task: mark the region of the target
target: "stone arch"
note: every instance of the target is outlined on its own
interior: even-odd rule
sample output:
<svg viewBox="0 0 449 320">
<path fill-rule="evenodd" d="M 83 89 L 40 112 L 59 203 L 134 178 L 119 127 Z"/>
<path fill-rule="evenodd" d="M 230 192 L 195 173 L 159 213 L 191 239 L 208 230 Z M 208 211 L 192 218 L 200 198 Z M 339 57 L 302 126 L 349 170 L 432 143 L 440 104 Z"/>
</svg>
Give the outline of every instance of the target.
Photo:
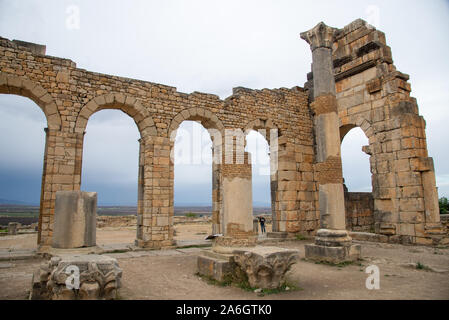
<svg viewBox="0 0 449 320">
<path fill-rule="evenodd" d="M 279 222 L 280 212 L 276 208 L 277 190 L 279 189 L 278 182 L 279 182 L 278 175 L 278 168 L 279 155 L 278 151 L 280 134 L 279 130 L 279 126 L 270 119 L 262 119 L 258 118 L 248 122 L 244 128 L 245 142 L 245 146 L 247 141 L 247 137 L 251 130 L 265 129 L 267 131 L 263 132 L 258 131 L 265 139 L 269 147 L 270 169 L 270 179 L 269 183 L 271 211 L 273 224 L 273 231 L 279 231 Z M 274 129 L 278 131 L 276 136 L 278 140 L 271 141 L 271 129 Z M 253 157 L 251 161 L 254 161 Z"/>
<path fill-rule="evenodd" d="M 278 130 L 277 137 L 281 136 L 280 135 L 279 128 L 271 119 L 255 119 L 251 121 L 250 121 L 245 125 L 244 129 L 244 133 L 245 137 L 248 135 L 251 130 L 267 129 L 265 130 L 267 130 L 265 135 L 261 133 L 264 137 L 269 145 L 270 145 L 270 130 L 273 129 Z"/>
<path fill-rule="evenodd" d="M 244 128 L 245 132 L 249 130 L 254 130 L 262 128 L 267 129 L 278 129 L 278 126 L 270 119 L 254 119 L 256 120 L 249 121 Z"/>
<path fill-rule="evenodd" d="M 360 127 L 365 134 L 366 136 L 369 140 L 371 144 L 371 142 L 374 136 L 374 131 L 373 131 L 371 123 L 367 120 L 363 118 L 359 117 L 354 119 L 350 119 L 346 117 L 342 119 L 340 117 L 339 122 L 340 140 L 340 144 L 341 143 L 346 135 L 349 131 L 356 127 Z"/>
<path fill-rule="evenodd" d="M 376 198 L 378 181 L 375 168 L 375 155 L 373 151 L 377 150 L 374 146 L 374 137 L 371 125 L 366 119 L 359 118 L 352 122 L 341 125 L 341 120 L 339 129 L 340 135 L 340 143 L 343 144 L 343 141 L 347 134 L 354 129 L 358 128 L 362 131 L 369 142 L 368 146 L 363 144 L 361 150 L 353 146 L 350 149 L 357 150 L 368 155 L 368 166 L 363 165 L 363 172 L 367 174 L 367 179 L 369 174 L 370 179 L 371 191 L 349 190 L 348 184 L 350 176 L 347 172 L 343 171 L 343 177 L 347 179 L 344 182 L 344 194 L 346 229 L 356 231 L 372 232 L 376 222 Z M 342 159 L 342 168 L 349 159 L 346 157 L 344 162 L 342 151 L 341 155 Z M 350 162 L 352 167 L 355 160 L 352 157 Z"/>
<path fill-rule="evenodd" d="M 142 138 L 148 136 L 155 136 L 157 132 L 155 124 L 150 114 L 142 104 L 134 97 L 119 93 L 111 93 L 107 94 L 101 95 L 90 100 L 80 111 L 77 118 L 74 130 L 75 133 L 83 133 L 86 128 L 88 120 L 92 114 L 105 109 L 114 109 L 121 110 L 132 118 L 135 122 L 138 128 Z"/>
<path fill-rule="evenodd" d="M 215 129 L 222 133 L 224 130 L 224 126 L 221 121 L 217 116 L 207 109 L 201 108 L 196 107 L 196 108 L 185 109 L 177 114 L 173 119 L 170 124 L 168 132 L 168 138 L 174 137 L 179 126 L 182 122 L 188 120 L 197 121 L 201 123 L 206 130 Z"/>
<path fill-rule="evenodd" d="M 0 93 L 18 95 L 30 98 L 32 100 L 41 108 L 45 115 L 47 120 L 47 125 L 49 129 L 60 130 L 62 123 L 60 114 L 56 104 L 52 96 L 39 84 L 31 80 L 13 75 L 2 73 L 0 71 Z"/>
<path fill-rule="evenodd" d="M 203 127 L 208 130 L 213 144 L 212 167 L 212 232 L 217 234 L 221 230 L 222 214 L 221 210 L 222 206 L 221 203 L 222 199 L 221 192 L 221 172 L 222 146 L 225 128 L 220 119 L 213 113 L 207 109 L 195 107 L 195 108 L 186 109 L 178 113 L 173 119 L 170 124 L 168 132 L 168 136 L 170 143 L 170 155 L 174 150 L 174 143 L 176 136 L 177 130 L 182 122 L 188 120 L 200 122 Z M 170 185 L 171 189 L 170 196 L 170 201 L 174 203 L 174 179 L 171 177 Z M 174 176 L 174 165 L 173 161 L 170 161 L 170 175 Z"/>
</svg>

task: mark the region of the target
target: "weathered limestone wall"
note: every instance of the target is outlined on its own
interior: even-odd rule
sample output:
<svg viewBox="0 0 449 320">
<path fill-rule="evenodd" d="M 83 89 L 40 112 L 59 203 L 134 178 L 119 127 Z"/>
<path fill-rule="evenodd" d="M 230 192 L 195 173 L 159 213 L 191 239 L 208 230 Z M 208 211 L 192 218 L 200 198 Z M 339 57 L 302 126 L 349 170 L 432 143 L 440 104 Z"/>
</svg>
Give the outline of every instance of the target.
<svg viewBox="0 0 449 320">
<path fill-rule="evenodd" d="M 347 230 L 353 231 L 366 232 L 374 232 L 374 201 L 372 193 L 364 192 L 345 192 L 346 225 Z"/>
<path fill-rule="evenodd" d="M 0 38 L 0 93 L 21 95 L 32 99 L 42 110 L 47 118 L 46 141 L 43 171 L 38 244 L 51 245 L 53 233 L 55 195 L 57 191 L 80 190 L 84 134 L 90 115 L 103 109 L 116 109 L 124 112 L 134 119 L 140 133 L 138 189 L 137 246 L 157 248 L 173 244 L 173 201 L 174 165 L 170 158 L 173 149 L 176 130 L 184 120 L 198 121 L 210 132 L 214 145 L 214 154 L 221 154 L 220 146 L 226 129 L 239 129 L 246 135 L 251 130 L 265 129 L 271 153 L 271 188 L 273 215 L 273 231 L 315 234 L 320 225 L 318 185 L 323 170 L 328 173 L 325 178 L 337 180 L 338 171 L 332 170 L 338 162 L 326 162 L 330 167 L 317 166 L 316 137 L 314 133 L 314 120 L 309 100 L 313 96 L 312 73 L 308 75 L 309 82 L 304 87 L 253 90 L 240 87 L 234 88 L 232 96 L 222 100 L 215 95 L 196 92 L 187 94 L 165 85 L 92 72 L 77 68 L 73 61 L 45 55 L 45 47 Z M 407 75 L 396 71 L 383 33 L 367 26 L 361 19 L 339 30 L 332 46 L 333 63 L 341 140 L 352 127 L 360 126 L 369 139 L 369 146 L 363 149 L 372 156 L 370 160 L 373 184 L 375 231 L 389 236 L 394 241 L 409 243 L 431 243 L 441 236 L 433 160 L 428 157 L 425 134 L 425 122 L 419 114 L 415 98 L 411 98 Z M 213 222 L 215 231 L 222 229 L 223 164 L 213 162 Z M 271 130 L 275 130 L 278 140 L 271 141 Z M 324 150 L 332 151 L 335 146 L 330 143 Z"/>
<path fill-rule="evenodd" d="M 278 230 L 296 232 L 302 228 L 315 229 L 316 200 L 313 195 L 315 188 L 312 168 L 313 158 L 313 126 L 308 105 L 308 94 L 302 88 L 253 90 L 238 87 L 228 99 L 221 100 L 215 95 L 196 92 L 189 94 L 178 92 L 175 88 L 159 84 L 91 72 L 77 68 L 75 63 L 69 60 L 44 55 L 0 37 L 0 93 L 21 95 L 31 98 L 43 111 L 47 119 L 47 135 L 42 184 L 41 211 L 39 223 L 39 245 L 50 245 L 53 231 L 55 192 L 62 190 L 80 190 L 84 133 L 89 117 L 101 109 L 115 109 L 123 111 L 134 119 L 141 135 L 139 163 L 137 245 L 152 247 L 169 246 L 173 241 L 173 185 L 174 171 L 170 156 L 173 146 L 172 135 L 183 120 L 197 120 L 207 129 L 216 129 L 223 135 L 224 129 L 239 129 L 245 132 L 252 129 L 277 129 L 279 137 L 279 170 L 271 177 L 274 182 L 275 212 Z M 215 216 L 219 216 L 220 200 L 220 188 L 216 188 L 214 206 Z M 220 175 L 220 164 L 214 171 L 216 175 Z"/>
<path fill-rule="evenodd" d="M 416 99 L 410 96 L 411 88 L 408 82 L 409 76 L 396 70 L 392 58 L 391 50 L 386 43 L 385 34 L 368 25 L 364 21 L 359 19 L 338 31 L 333 46 L 333 63 L 336 86 L 341 140 L 353 127 L 360 127 L 369 139 L 369 145 L 362 150 L 370 155 L 370 160 L 373 185 L 375 232 L 386 235 L 394 242 L 429 244 L 441 238 L 441 226 L 439 222 L 437 196 L 433 160 L 428 156 L 425 131 L 425 120 L 419 115 Z M 309 74 L 305 88 L 312 88 L 313 74 Z"/>
</svg>

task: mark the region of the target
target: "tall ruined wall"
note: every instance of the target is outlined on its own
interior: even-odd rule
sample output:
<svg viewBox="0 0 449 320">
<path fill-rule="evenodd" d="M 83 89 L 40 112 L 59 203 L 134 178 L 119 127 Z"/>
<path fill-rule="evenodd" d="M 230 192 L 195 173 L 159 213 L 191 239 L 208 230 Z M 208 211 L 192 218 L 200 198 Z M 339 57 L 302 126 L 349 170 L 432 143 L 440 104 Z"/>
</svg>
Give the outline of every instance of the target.
<svg viewBox="0 0 449 320">
<path fill-rule="evenodd" d="M 425 120 L 419 115 L 416 99 L 410 97 L 411 87 L 408 82 L 409 76 L 396 70 L 393 61 L 390 47 L 387 46 L 384 33 L 375 29 L 359 19 L 338 31 L 333 46 L 333 59 L 339 115 L 341 140 L 353 127 L 360 127 L 369 139 L 369 145 L 362 150 L 370 155 L 370 159 L 373 187 L 375 231 L 389 236 L 391 241 L 399 241 L 405 243 L 431 243 L 441 237 L 433 160 L 428 156 L 425 131 Z M 310 80 L 305 87 L 310 88 Z M 309 80 L 314 76 L 309 74 Z"/>
<path fill-rule="evenodd" d="M 240 129 L 246 134 L 250 130 L 265 129 L 270 146 L 271 168 L 271 188 L 274 231 L 293 233 L 301 232 L 313 234 L 321 227 L 317 187 L 318 174 L 315 157 L 314 116 L 309 104 L 309 96 L 313 96 L 310 80 L 304 87 L 255 90 L 237 87 L 231 96 L 221 101 L 218 96 L 196 92 L 187 94 L 165 85 L 87 71 L 79 68 L 70 60 L 45 55 L 45 47 L 0 38 L 0 93 L 21 95 L 32 99 L 43 111 L 47 119 L 46 139 L 39 225 L 39 244 L 50 244 L 52 236 L 55 194 L 58 190 L 80 190 L 84 134 L 90 116 L 101 109 L 119 109 L 133 118 L 140 132 L 138 191 L 137 245 L 145 247 L 159 247 L 172 245 L 173 239 L 173 207 L 174 165 L 170 158 L 174 145 L 176 130 L 184 120 L 199 121 L 210 132 L 214 147 L 213 154 L 220 154 L 226 129 Z M 368 26 L 360 19 L 338 31 L 333 47 L 333 58 L 341 140 L 350 129 L 359 126 L 369 138 L 369 145 L 363 150 L 371 155 L 370 161 L 373 177 L 374 221 L 375 231 L 389 236 L 391 240 L 409 243 L 430 243 L 441 237 L 433 160 L 428 157 L 425 134 L 425 122 L 418 112 L 416 100 L 410 97 L 408 76 L 396 70 L 383 33 Z M 223 196 L 222 164 L 214 163 L 212 191 L 214 231 L 220 230 Z M 271 130 L 275 130 L 279 139 L 271 141 Z"/>
<path fill-rule="evenodd" d="M 307 194 L 308 204 L 302 208 L 304 213 L 316 210 L 312 193 L 315 189 L 311 167 L 313 160 L 313 143 L 312 124 L 306 92 L 298 87 L 290 89 L 258 90 L 235 88 L 232 96 L 222 101 L 218 96 L 196 92 L 189 94 L 178 92 L 176 88 L 154 83 L 91 72 L 77 68 L 75 63 L 69 60 L 44 55 L 42 51 L 32 50 L 34 44 L 16 43 L 0 37 L 0 93 L 23 95 L 30 98 L 43 110 L 47 118 L 46 145 L 42 185 L 39 244 L 51 244 L 55 194 L 58 190 L 80 190 L 84 134 L 89 117 L 101 109 L 119 109 L 133 118 L 140 132 L 138 198 L 138 221 L 137 244 L 143 246 L 159 246 L 170 245 L 173 237 L 173 187 L 174 171 L 170 156 L 174 141 L 169 139 L 183 120 L 199 120 L 206 129 L 215 129 L 222 133 L 226 129 L 277 129 L 279 137 L 279 170 L 272 175 L 277 226 L 280 231 L 294 231 L 299 228 L 298 217 L 297 194 Z M 214 208 L 218 215 L 220 197 L 220 187 L 214 191 Z M 299 179 L 308 185 L 298 184 Z"/>
</svg>

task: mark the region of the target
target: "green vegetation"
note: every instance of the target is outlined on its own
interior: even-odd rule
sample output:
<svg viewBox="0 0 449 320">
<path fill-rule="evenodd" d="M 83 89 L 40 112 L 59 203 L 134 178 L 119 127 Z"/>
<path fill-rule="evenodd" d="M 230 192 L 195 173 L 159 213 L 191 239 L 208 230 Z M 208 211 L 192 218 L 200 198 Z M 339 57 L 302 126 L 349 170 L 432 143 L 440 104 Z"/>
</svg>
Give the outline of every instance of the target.
<svg viewBox="0 0 449 320">
<path fill-rule="evenodd" d="M 416 269 L 421 270 L 430 270 L 430 268 L 429 267 L 425 265 L 420 262 L 417 262 L 416 265 Z"/>
<path fill-rule="evenodd" d="M 207 243 L 205 244 L 191 245 L 181 246 L 177 246 L 176 249 L 183 249 L 198 248 L 202 248 L 211 247 L 212 244 L 211 243 Z"/>
<path fill-rule="evenodd" d="M 189 218 L 196 218 L 197 216 L 197 214 L 191 212 L 187 212 L 185 216 Z"/>
<path fill-rule="evenodd" d="M 303 241 L 303 240 L 307 240 L 309 239 L 305 236 L 301 234 L 296 234 L 296 240 Z"/>
<path fill-rule="evenodd" d="M 208 276 L 202 275 L 196 272 L 196 275 L 208 283 L 208 284 L 222 287 L 233 286 L 249 292 L 257 292 L 259 296 L 271 295 L 272 294 L 277 294 L 290 291 L 299 291 L 303 289 L 296 285 L 287 281 L 286 281 L 277 288 L 271 289 L 261 289 L 252 287 L 249 283 L 247 275 L 243 272 L 236 270 L 236 276 L 229 274 L 225 276 L 223 281 L 218 281 Z"/>
<path fill-rule="evenodd" d="M 439 199 L 439 204 L 440 214 L 448 214 L 449 212 L 449 202 L 447 198 L 445 197 L 443 197 Z"/>
<path fill-rule="evenodd" d="M 354 265 L 362 267 L 364 265 L 359 261 L 363 261 L 363 259 L 359 259 L 358 261 L 346 261 L 338 263 L 334 263 L 326 261 L 314 261 L 315 264 L 322 264 L 334 267 L 342 268 L 350 265 Z M 304 259 L 304 261 L 309 261 L 305 259 Z"/>
<path fill-rule="evenodd" d="M 7 217 L 27 217 L 38 218 L 39 216 L 39 212 L 14 212 L 2 211 L 1 213 L 0 211 L 0 216 Z"/>
</svg>

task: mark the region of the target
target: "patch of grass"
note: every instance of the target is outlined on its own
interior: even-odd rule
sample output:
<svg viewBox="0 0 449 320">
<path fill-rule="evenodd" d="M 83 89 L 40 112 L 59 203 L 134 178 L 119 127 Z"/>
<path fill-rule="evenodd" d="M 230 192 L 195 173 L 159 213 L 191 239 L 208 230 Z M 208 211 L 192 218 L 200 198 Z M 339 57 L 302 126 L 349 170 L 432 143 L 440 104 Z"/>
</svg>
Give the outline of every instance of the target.
<svg viewBox="0 0 449 320">
<path fill-rule="evenodd" d="M 178 247 L 175 249 L 181 249 L 198 248 L 204 248 L 209 247 L 212 245 L 210 244 L 200 244 L 196 245 L 190 245 Z"/>
<path fill-rule="evenodd" d="M 223 281 L 219 281 L 209 276 L 203 275 L 197 272 L 197 273 L 194 274 L 211 285 L 223 287 L 230 286 L 232 283 L 232 277 L 226 276 L 225 277 Z"/>
<path fill-rule="evenodd" d="M 304 290 L 304 289 L 292 283 L 290 283 L 287 281 L 280 286 L 280 287 L 273 289 L 262 289 L 261 293 L 258 295 L 262 296 L 274 294 L 278 294 L 286 292 L 295 291 L 300 291 Z"/>
<path fill-rule="evenodd" d="M 322 264 L 335 267 L 342 268 L 350 265 L 363 266 L 363 264 L 359 261 L 363 261 L 363 259 L 359 259 L 361 260 L 353 261 L 346 261 L 338 263 L 334 263 L 326 261 L 314 261 L 315 264 Z M 305 261 L 307 261 L 306 259 Z M 341 270 L 340 268 L 339 270 Z"/>
<path fill-rule="evenodd" d="M 189 218 L 196 218 L 197 216 L 197 214 L 191 212 L 187 212 L 185 216 Z"/>
<path fill-rule="evenodd" d="M 304 240 L 308 240 L 308 237 L 305 236 L 301 234 L 296 234 L 296 240 L 302 241 Z"/>
<path fill-rule="evenodd" d="M 31 217 L 38 218 L 39 216 L 39 212 L 0 212 L 0 216 L 7 217 Z"/>
<path fill-rule="evenodd" d="M 420 262 L 417 262 L 416 265 L 416 269 L 421 270 L 426 270 L 426 271 L 430 270 L 430 268 L 424 264 Z"/>
<path fill-rule="evenodd" d="M 277 288 L 271 289 L 261 289 L 252 287 L 249 283 L 247 275 L 243 272 L 236 270 L 234 275 L 229 274 L 225 276 L 223 281 L 218 281 L 208 276 L 199 274 L 198 271 L 195 275 L 199 277 L 211 285 L 222 287 L 234 286 L 248 292 L 254 292 L 260 290 L 257 295 L 262 296 L 292 291 L 299 291 L 303 289 L 296 285 L 292 283 L 286 281 Z"/>
<path fill-rule="evenodd" d="M 107 254 L 123 253 L 129 252 L 132 250 L 120 249 L 115 249 L 110 252 L 107 252 Z"/>
<path fill-rule="evenodd" d="M 6 229 L 0 229 L 0 233 L 6 233 L 9 231 Z"/>
</svg>

